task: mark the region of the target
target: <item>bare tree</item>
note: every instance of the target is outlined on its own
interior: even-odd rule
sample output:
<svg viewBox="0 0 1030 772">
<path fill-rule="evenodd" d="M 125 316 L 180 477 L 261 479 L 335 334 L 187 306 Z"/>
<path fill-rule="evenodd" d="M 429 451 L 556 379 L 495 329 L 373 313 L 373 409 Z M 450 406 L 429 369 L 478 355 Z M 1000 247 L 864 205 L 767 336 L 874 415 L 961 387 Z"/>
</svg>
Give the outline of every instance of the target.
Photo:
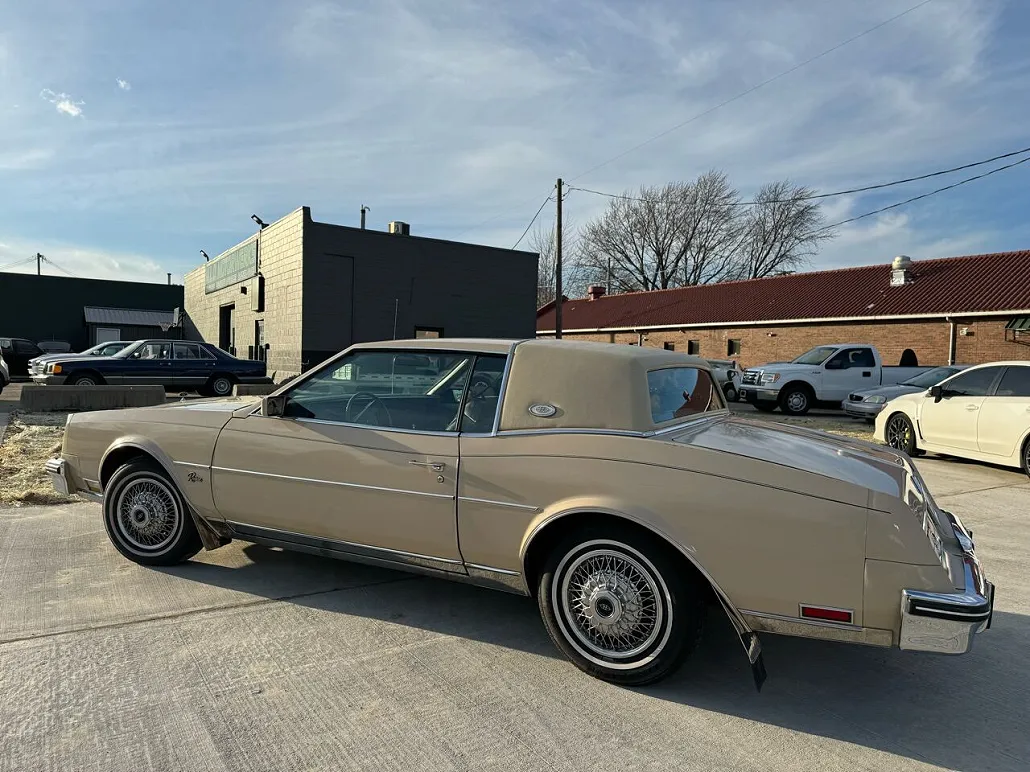
<svg viewBox="0 0 1030 772">
<path fill-rule="evenodd" d="M 603 215 L 588 224 L 583 231 L 578 258 L 583 274 L 591 281 L 608 284 L 611 292 L 649 290 L 766 276 L 800 267 L 816 252 L 820 243 L 832 236 L 821 228 L 822 218 L 819 205 L 811 201 L 812 190 L 785 181 L 768 184 L 760 190 L 754 205 L 744 205 L 724 173 L 712 169 L 691 182 L 671 183 L 661 187 L 644 187 L 635 195 L 626 194 L 612 199 Z"/>
<path fill-rule="evenodd" d="M 817 253 L 820 244 L 834 237 L 832 232 L 823 228 L 823 218 L 819 205 L 811 200 L 814 190 L 803 186 L 795 186 L 788 181 L 780 181 L 764 185 L 755 197 L 755 205 L 747 208 L 743 216 L 740 245 L 736 257 L 736 278 L 755 279 L 787 272 L 793 272 L 806 265 L 810 257 Z"/>
<path fill-rule="evenodd" d="M 555 239 L 555 225 L 553 221 L 550 225 L 538 224 L 530 234 L 526 242 L 529 250 L 539 254 L 538 267 L 537 304 L 538 308 L 555 299 L 556 244 Z M 566 216 L 563 220 L 563 292 L 568 297 L 580 294 L 582 279 L 579 261 L 577 260 L 578 236 L 577 230 L 571 219 Z"/>
</svg>

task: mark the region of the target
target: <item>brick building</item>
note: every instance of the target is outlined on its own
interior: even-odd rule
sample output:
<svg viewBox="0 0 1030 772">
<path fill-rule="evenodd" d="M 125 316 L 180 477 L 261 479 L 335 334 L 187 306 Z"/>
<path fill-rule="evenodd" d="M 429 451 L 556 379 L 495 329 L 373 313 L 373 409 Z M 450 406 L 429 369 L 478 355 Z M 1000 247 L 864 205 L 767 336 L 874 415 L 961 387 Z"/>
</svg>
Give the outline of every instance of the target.
<svg viewBox="0 0 1030 772">
<path fill-rule="evenodd" d="M 563 302 L 563 337 L 669 348 L 714 359 L 738 359 L 742 367 L 792 359 L 816 345 L 838 342 L 865 342 L 877 346 L 887 364 L 897 364 L 906 348 L 914 352 L 920 365 L 975 364 L 989 361 L 1030 359 L 1030 251 L 1024 251 L 916 261 L 898 257 L 893 263 L 657 291 L 608 295 L 597 286 L 587 298 Z M 537 331 L 539 337 L 554 337 L 555 311 L 553 302 L 538 310 Z"/>
<path fill-rule="evenodd" d="M 390 233 L 312 221 L 309 207 L 301 207 L 185 275 L 185 337 L 208 341 L 237 356 L 267 360 L 269 373 L 279 380 L 315 365 L 353 343 L 384 339 L 422 337 L 532 337 L 536 307 L 537 254 L 413 236 L 405 223 L 392 223 Z"/>
</svg>

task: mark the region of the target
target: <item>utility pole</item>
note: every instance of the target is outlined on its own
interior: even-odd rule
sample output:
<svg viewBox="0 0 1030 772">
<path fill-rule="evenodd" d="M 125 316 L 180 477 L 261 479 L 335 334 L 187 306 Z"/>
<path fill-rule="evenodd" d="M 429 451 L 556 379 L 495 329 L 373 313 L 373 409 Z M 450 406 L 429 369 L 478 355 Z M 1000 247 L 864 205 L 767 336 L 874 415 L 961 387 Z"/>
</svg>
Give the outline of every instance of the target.
<svg viewBox="0 0 1030 772">
<path fill-rule="evenodd" d="M 41 275 L 41 264 L 43 257 L 38 251 L 35 256 L 37 264 L 37 275 Z"/>
<path fill-rule="evenodd" d="M 563 295 L 562 278 L 562 197 L 563 181 L 559 177 L 556 184 L 557 194 L 555 242 L 555 290 L 556 294 L 555 303 L 555 339 L 562 339 L 562 299 Z"/>
</svg>

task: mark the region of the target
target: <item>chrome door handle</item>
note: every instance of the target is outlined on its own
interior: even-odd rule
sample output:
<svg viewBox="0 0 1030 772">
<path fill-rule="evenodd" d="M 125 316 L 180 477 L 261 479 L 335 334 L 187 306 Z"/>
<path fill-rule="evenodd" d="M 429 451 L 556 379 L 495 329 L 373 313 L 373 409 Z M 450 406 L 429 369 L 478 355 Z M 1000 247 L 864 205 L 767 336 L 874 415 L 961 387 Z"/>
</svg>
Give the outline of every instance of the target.
<svg viewBox="0 0 1030 772">
<path fill-rule="evenodd" d="M 410 460 L 409 463 L 411 465 L 425 467 L 429 468 L 436 472 L 441 472 L 445 469 L 445 464 L 440 462 L 426 462 L 414 460 Z"/>
<path fill-rule="evenodd" d="M 965 409 L 968 411 L 974 411 L 978 410 L 978 406 L 974 405 L 967 405 Z"/>
</svg>

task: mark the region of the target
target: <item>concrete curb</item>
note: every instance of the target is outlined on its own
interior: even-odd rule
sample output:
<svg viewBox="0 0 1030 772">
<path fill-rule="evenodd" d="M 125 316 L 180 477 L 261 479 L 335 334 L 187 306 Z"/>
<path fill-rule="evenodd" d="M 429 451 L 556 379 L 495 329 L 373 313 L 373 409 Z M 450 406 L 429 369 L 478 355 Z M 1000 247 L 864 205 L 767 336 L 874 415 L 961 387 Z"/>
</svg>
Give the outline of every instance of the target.
<svg viewBox="0 0 1030 772">
<path fill-rule="evenodd" d="M 72 410 L 86 411 L 151 406 L 165 403 L 167 397 L 163 386 L 93 386 L 39 385 L 34 384 L 22 386 L 20 407 L 29 412 L 42 412 Z"/>
</svg>

